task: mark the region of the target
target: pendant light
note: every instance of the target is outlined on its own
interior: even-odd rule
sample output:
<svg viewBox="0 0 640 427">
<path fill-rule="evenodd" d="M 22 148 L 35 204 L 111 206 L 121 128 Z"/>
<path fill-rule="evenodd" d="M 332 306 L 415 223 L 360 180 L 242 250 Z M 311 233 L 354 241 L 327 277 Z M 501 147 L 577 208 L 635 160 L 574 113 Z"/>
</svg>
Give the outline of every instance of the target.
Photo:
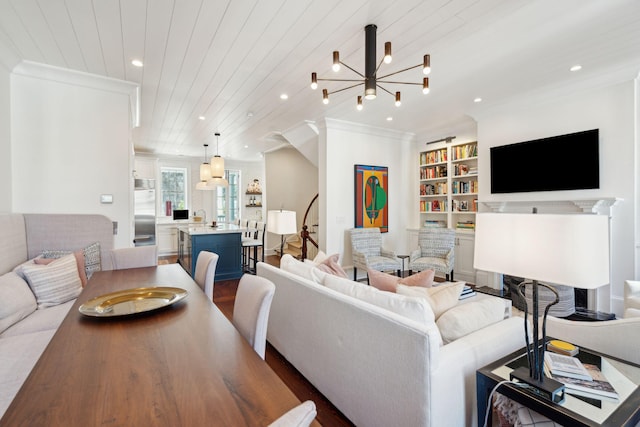
<svg viewBox="0 0 640 427">
<path fill-rule="evenodd" d="M 196 185 L 196 190 L 213 190 L 209 187 L 207 185 L 208 180 L 210 180 L 212 175 L 210 165 L 207 161 L 207 150 L 208 144 L 203 144 L 205 148 L 205 153 L 204 162 L 200 166 L 200 181 Z"/>
<path fill-rule="evenodd" d="M 222 186 L 227 187 L 229 182 L 224 178 L 225 170 L 224 160 L 219 154 L 219 141 L 220 133 L 215 133 L 216 139 L 216 155 L 212 157 L 210 163 L 211 177 L 208 181 L 207 186 L 210 187 Z"/>
</svg>

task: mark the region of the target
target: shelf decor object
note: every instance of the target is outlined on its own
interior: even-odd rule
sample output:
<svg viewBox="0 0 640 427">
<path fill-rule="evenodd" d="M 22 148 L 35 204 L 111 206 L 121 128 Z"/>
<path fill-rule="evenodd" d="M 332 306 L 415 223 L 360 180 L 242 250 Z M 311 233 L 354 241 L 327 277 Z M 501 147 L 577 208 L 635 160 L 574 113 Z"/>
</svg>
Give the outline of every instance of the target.
<svg viewBox="0 0 640 427">
<path fill-rule="evenodd" d="M 296 213 L 295 211 L 277 210 L 272 210 L 267 212 L 267 232 L 277 234 L 281 236 L 280 255 L 282 258 L 283 252 L 285 235 L 297 233 L 297 226 Z"/>
<path fill-rule="evenodd" d="M 593 289 L 610 283 L 609 225 L 607 216 L 579 214 L 537 214 L 533 214 L 477 213 L 476 220 L 474 265 L 476 269 L 532 279 L 533 327 L 533 343 L 529 339 L 527 310 L 525 306 L 524 326 L 529 368 L 518 368 L 511 373 L 511 378 L 531 385 L 536 395 L 557 403 L 564 399 L 564 385 L 544 375 L 544 356 L 546 337 L 546 321 L 548 309 L 559 300 L 546 305 L 542 317 L 542 330 L 540 335 L 539 299 L 537 287 L 542 286 L 558 294 L 551 285 L 537 282 L 541 281 L 578 288 Z M 525 281 L 518 289 L 518 293 L 524 298 L 523 292 Z"/>
<path fill-rule="evenodd" d="M 368 100 L 372 100 L 376 98 L 377 93 L 376 89 L 379 88 L 390 95 L 395 98 L 395 104 L 398 108 L 401 104 L 401 93 L 397 91 L 393 93 L 384 87 L 379 83 L 390 84 L 415 85 L 422 86 L 422 90 L 424 94 L 429 94 L 429 77 L 423 77 L 423 81 L 419 83 L 385 80 L 387 78 L 422 66 L 423 74 L 427 75 L 431 72 L 430 59 L 430 54 L 423 55 L 423 63 L 394 72 L 380 76 L 378 76 L 378 70 L 383 63 L 388 64 L 392 61 L 391 48 L 391 42 L 385 42 L 385 53 L 383 58 L 377 65 L 376 52 L 376 43 L 377 25 L 370 24 L 365 27 L 365 70 L 363 74 L 341 61 L 337 50 L 333 52 L 333 64 L 332 68 L 334 72 L 338 72 L 343 65 L 351 71 L 358 75 L 360 79 L 342 79 L 318 78 L 316 72 L 313 72 L 311 78 L 311 88 L 314 90 L 318 88 L 318 81 L 348 82 L 351 85 L 329 92 L 327 88 L 322 90 L 323 94 L 323 104 L 329 104 L 329 95 L 359 86 L 364 85 L 364 98 Z M 362 96 L 358 96 L 356 108 L 361 111 L 363 107 L 362 100 Z"/>
</svg>

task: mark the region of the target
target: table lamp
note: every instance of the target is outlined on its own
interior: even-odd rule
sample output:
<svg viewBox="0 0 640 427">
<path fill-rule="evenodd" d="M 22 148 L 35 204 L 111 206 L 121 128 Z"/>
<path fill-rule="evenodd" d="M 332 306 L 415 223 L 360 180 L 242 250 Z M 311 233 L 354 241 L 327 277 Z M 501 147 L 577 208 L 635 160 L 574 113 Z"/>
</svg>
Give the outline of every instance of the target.
<svg viewBox="0 0 640 427">
<path fill-rule="evenodd" d="M 284 239 L 286 234 L 296 234 L 298 230 L 297 231 L 296 211 L 275 210 L 267 211 L 267 230 L 268 232 L 281 235 L 280 255 L 282 258 L 283 253 Z"/>
<path fill-rule="evenodd" d="M 506 274 L 532 279 L 533 327 L 533 343 L 529 342 L 527 310 L 525 306 L 525 338 L 529 368 L 518 368 L 512 372 L 511 377 L 533 386 L 535 394 L 557 403 L 564 397 L 564 385 L 544 375 L 544 355 L 546 340 L 546 319 L 549 308 L 554 302 L 547 305 L 542 318 L 542 336 L 539 335 L 538 286 L 544 286 L 554 291 L 552 286 L 537 283 L 541 281 L 578 288 L 593 289 L 609 283 L 609 225 L 607 216 L 584 214 L 535 214 L 477 213 L 476 218 L 474 268 L 481 270 Z"/>
</svg>

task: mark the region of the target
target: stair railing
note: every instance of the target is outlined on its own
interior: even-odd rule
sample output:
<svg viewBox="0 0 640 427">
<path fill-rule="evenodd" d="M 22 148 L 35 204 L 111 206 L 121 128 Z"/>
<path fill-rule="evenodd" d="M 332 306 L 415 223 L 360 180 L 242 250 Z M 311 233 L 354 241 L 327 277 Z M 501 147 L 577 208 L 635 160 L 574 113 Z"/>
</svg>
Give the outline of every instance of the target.
<svg viewBox="0 0 640 427">
<path fill-rule="evenodd" d="M 307 258 L 307 254 L 308 250 L 307 242 L 310 242 L 318 250 L 318 243 L 312 238 L 310 234 L 308 225 L 308 221 L 312 222 L 312 226 L 315 232 L 318 226 L 318 220 L 317 216 L 318 209 L 316 204 L 315 204 L 318 198 L 318 194 L 316 194 L 308 206 L 305 213 L 303 220 L 303 224 L 302 229 L 300 235 L 302 240 L 301 257 L 302 262 Z M 314 210 L 311 210 L 313 206 Z"/>
</svg>

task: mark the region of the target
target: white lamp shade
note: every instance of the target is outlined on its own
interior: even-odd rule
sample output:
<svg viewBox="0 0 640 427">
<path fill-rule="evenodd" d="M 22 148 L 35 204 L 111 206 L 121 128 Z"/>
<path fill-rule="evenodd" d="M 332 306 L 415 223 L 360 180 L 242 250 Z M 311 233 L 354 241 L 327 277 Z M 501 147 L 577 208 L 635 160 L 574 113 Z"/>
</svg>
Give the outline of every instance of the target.
<svg viewBox="0 0 640 427">
<path fill-rule="evenodd" d="M 206 184 L 208 189 L 213 190 L 217 188 L 218 187 L 226 187 L 228 186 L 228 182 L 226 179 L 218 177 L 214 177 L 214 178 L 209 179 Z"/>
<path fill-rule="evenodd" d="M 209 179 L 212 177 L 211 170 L 209 163 L 202 163 L 200 166 L 200 180 L 205 182 Z"/>
<path fill-rule="evenodd" d="M 296 211 L 272 210 L 267 212 L 267 231 L 271 233 L 282 235 L 289 234 L 293 234 L 297 233 Z"/>
<path fill-rule="evenodd" d="M 211 170 L 211 174 L 210 176 L 214 178 L 223 178 L 224 176 L 225 170 L 224 159 L 217 155 L 213 157 L 212 156 L 210 163 Z"/>
<path fill-rule="evenodd" d="M 477 213 L 476 218 L 474 268 L 487 271 L 517 276 L 539 281 L 565 285 L 578 288 L 593 289 L 609 283 L 609 229 L 608 218 L 603 215 L 577 214 L 520 214 L 498 213 Z"/>
</svg>

